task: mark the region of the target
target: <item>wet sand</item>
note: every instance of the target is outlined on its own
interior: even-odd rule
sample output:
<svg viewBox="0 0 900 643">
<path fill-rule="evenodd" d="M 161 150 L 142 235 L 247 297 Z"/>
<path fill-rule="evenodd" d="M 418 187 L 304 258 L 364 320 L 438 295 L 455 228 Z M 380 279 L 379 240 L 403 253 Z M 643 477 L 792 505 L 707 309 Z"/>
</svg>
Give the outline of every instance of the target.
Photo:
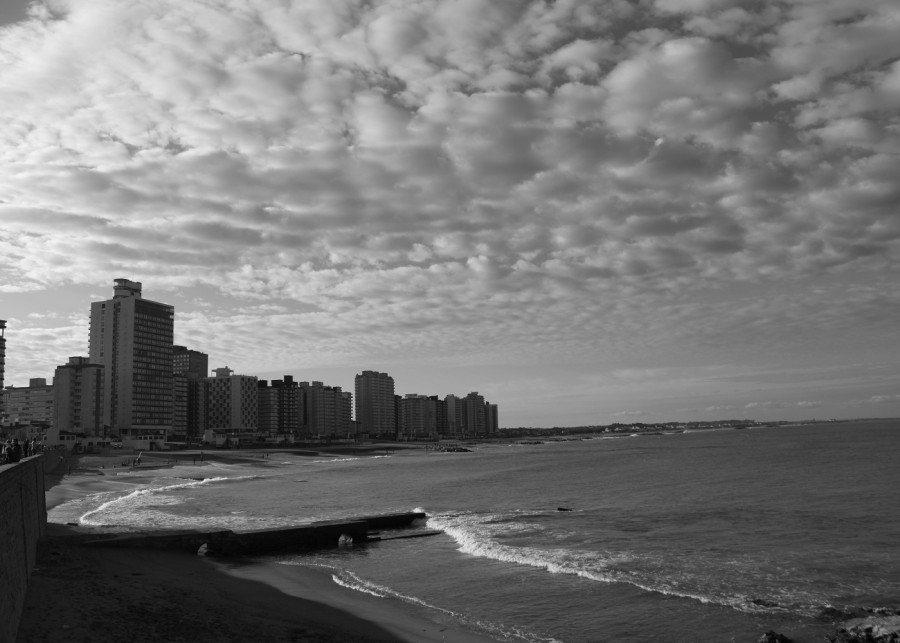
<svg viewBox="0 0 900 643">
<path fill-rule="evenodd" d="M 493 639 L 450 625 L 437 623 L 416 608 L 339 587 L 327 573 L 307 568 L 202 557 L 175 551 L 108 548 L 80 545 L 79 541 L 96 530 L 50 523 L 47 535 L 39 545 L 37 564 L 29 584 L 17 643 L 46 642 L 171 642 L 222 643 L 252 641 L 334 642 L 349 641 L 482 643 Z M 124 455 L 71 457 L 46 477 L 48 509 L 74 498 L 101 491 L 134 486 L 133 476 L 127 483 L 105 474 L 119 467 Z M 263 459 L 259 453 L 229 453 L 220 457 L 218 452 L 204 455 L 205 460 Z M 170 465 L 161 458 L 144 456 L 140 469 Z"/>
</svg>

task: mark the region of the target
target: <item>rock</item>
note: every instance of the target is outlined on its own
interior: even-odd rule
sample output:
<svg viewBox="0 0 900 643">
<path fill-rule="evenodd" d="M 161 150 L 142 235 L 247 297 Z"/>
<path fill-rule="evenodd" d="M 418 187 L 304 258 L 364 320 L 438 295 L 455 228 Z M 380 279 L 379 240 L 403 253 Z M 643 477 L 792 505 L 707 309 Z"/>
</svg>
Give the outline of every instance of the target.
<svg viewBox="0 0 900 643">
<path fill-rule="evenodd" d="M 837 636 L 831 639 L 836 643 L 900 643 L 900 616 L 884 616 L 886 617 L 877 616 L 855 619 L 846 622 L 837 629 Z"/>
<path fill-rule="evenodd" d="M 758 639 L 758 643 L 793 643 L 791 638 L 771 630 L 766 632 Z"/>
</svg>

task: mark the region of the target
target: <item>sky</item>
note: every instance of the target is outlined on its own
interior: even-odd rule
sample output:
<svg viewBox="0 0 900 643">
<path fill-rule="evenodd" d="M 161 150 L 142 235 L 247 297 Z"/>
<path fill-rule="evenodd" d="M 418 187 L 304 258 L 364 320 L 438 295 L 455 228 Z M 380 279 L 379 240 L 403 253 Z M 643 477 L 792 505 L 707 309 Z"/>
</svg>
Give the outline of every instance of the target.
<svg viewBox="0 0 900 643">
<path fill-rule="evenodd" d="M 0 23 L 0 318 L 8 320 L 6 385 L 23 386 L 87 350 L 90 301 L 111 299 L 114 278 L 139 280 L 145 298 L 175 305 L 175 342 L 209 354 L 210 365 L 269 380 L 287 374 L 353 391 L 355 373 L 372 369 L 393 375 L 397 394 L 463 395 L 475 390 L 498 407 L 501 428 L 724 419 L 784 420 L 900 416 L 900 4 L 894 0 L 201 0 L 4 0 Z"/>
</svg>

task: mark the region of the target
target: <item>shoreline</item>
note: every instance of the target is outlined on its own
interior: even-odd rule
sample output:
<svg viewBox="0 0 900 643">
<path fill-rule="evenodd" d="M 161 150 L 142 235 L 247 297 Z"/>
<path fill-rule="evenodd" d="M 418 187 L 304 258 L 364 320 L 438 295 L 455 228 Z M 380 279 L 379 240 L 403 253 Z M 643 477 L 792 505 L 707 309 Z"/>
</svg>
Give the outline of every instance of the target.
<svg viewBox="0 0 900 643">
<path fill-rule="evenodd" d="M 314 641 L 322 643 L 346 641 L 397 643 L 484 643 L 495 639 L 463 629 L 463 625 L 435 623 L 421 609 L 338 586 L 327 572 L 300 566 L 235 559 L 211 559 L 175 551 L 86 547 L 77 543 L 87 533 L 105 533 L 101 530 L 49 522 L 46 536 L 39 543 L 37 564 L 30 580 L 17 640 L 56 642 L 90 640 L 98 643 L 126 640 L 134 642 L 181 641 L 220 643 L 251 641 Z M 145 478 L 131 475 L 126 481 L 104 474 L 124 460 L 122 455 L 69 455 L 51 472 L 45 473 L 47 510 L 89 494 L 137 486 Z M 204 452 L 205 461 L 265 463 L 258 454 Z M 160 461 L 146 467 L 148 481 L 159 468 L 169 468 Z"/>
</svg>

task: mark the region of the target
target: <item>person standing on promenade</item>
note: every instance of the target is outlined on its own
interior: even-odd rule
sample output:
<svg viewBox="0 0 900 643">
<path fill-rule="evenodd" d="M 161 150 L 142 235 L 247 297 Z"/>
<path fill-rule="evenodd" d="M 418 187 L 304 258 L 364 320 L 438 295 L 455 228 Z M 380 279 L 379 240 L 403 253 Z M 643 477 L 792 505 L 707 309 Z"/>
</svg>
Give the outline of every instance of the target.
<svg viewBox="0 0 900 643">
<path fill-rule="evenodd" d="M 20 444 L 17 438 L 14 438 L 12 445 L 8 449 L 8 462 L 12 463 L 19 462 L 22 457 L 22 449 Z"/>
</svg>

